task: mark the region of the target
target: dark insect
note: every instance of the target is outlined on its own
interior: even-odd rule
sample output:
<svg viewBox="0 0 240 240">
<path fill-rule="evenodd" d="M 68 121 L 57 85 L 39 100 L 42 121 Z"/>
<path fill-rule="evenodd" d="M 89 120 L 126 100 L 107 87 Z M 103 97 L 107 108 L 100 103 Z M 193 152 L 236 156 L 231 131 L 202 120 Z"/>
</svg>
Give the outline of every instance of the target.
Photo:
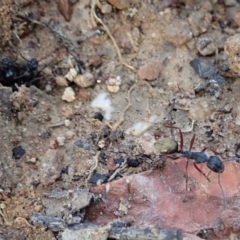
<svg viewBox="0 0 240 240">
<path fill-rule="evenodd" d="M 21 55 L 23 59 L 25 59 L 27 63 L 22 65 L 20 68 L 21 69 L 20 73 L 16 78 L 15 76 L 15 80 L 17 80 L 19 85 L 26 84 L 28 87 L 33 81 L 37 80 L 40 74 L 40 73 L 43 69 L 37 72 L 37 71 L 39 64 L 38 60 L 35 58 L 30 59 L 32 60 L 28 60 L 20 54 Z"/>
<path fill-rule="evenodd" d="M 176 152 L 182 154 L 186 159 L 187 160 L 186 165 L 186 189 L 185 198 L 187 201 L 187 196 L 188 176 L 188 168 L 189 160 L 192 160 L 194 166 L 197 170 L 199 172 L 210 182 L 210 180 L 206 174 L 197 166 L 197 164 L 206 163 L 207 167 L 212 171 L 216 173 L 218 173 L 218 183 L 220 187 L 223 196 L 224 202 L 224 210 L 226 207 L 226 200 L 225 196 L 220 180 L 220 175 L 224 170 L 224 165 L 222 161 L 219 157 L 220 154 L 218 153 L 214 150 L 210 148 L 205 148 L 201 151 L 199 152 L 191 151 L 195 140 L 195 133 L 190 141 L 190 145 L 188 150 L 184 150 L 183 147 L 183 135 L 181 129 L 177 127 L 170 126 L 166 126 L 166 127 L 175 129 L 179 130 L 180 138 L 180 149 Z M 208 157 L 205 152 L 207 149 L 211 150 L 215 155 Z M 167 155 L 168 158 L 175 160 L 179 159 L 179 157 L 171 156 Z"/>
<path fill-rule="evenodd" d="M 17 73 L 17 71 L 19 68 L 19 66 L 13 61 L 8 58 L 3 58 L 1 62 L 1 68 L 0 66 L 1 71 L 1 75 L 0 82 L 2 85 L 12 87 L 15 83 L 16 82 L 15 79 L 14 79 Z"/>
<path fill-rule="evenodd" d="M 18 91 L 17 86 L 19 86 L 25 83 L 28 87 L 29 86 L 35 81 L 39 79 L 40 73 L 43 69 L 39 71 L 37 71 L 39 63 L 39 61 L 35 58 L 30 59 L 32 60 L 28 60 L 25 58 L 20 54 L 22 57 L 24 59 L 28 62 L 24 64 L 19 64 L 15 63 L 16 60 L 13 61 L 8 58 L 3 58 L 1 62 L 0 73 L 0 83 L 4 86 L 11 87 L 13 92 L 14 91 Z"/>
</svg>

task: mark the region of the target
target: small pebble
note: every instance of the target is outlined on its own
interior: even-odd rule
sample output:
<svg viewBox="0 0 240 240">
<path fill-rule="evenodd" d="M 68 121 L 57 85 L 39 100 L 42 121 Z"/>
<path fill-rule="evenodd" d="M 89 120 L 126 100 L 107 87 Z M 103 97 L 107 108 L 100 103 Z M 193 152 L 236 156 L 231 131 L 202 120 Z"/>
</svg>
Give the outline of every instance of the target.
<svg viewBox="0 0 240 240">
<path fill-rule="evenodd" d="M 56 78 L 55 76 L 55 81 L 58 86 L 63 86 L 67 87 L 68 85 L 68 83 L 66 79 L 62 76 L 57 76 Z"/>
<path fill-rule="evenodd" d="M 140 79 L 145 80 L 149 80 L 149 81 L 157 79 L 163 67 L 163 63 L 160 61 L 152 61 L 154 60 L 147 62 L 146 64 L 141 67 L 140 68 L 138 71 L 138 75 Z"/>
<path fill-rule="evenodd" d="M 69 140 L 73 138 L 74 134 L 74 132 L 72 131 L 67 131 L 65 135 L 66 139 L 68 139 Z"/>
<path fill-rule="evenodd" d="M 69 71 L 64 77 L 70 81 L 73 81 L 76 77 L 78 73 L 77 72 L 75 68 L 71 68 Z"/>
<path fill-rule="evenodd" d="M 109 92 L 117 93 L 120 89 L 120 87 L 118 86 L 114 86 L 108 85 L 107 88 Z"/>
<path fill-rule="evenodd" d="M 62 137 L 57 137 L 57 142 L 59 146 L 64 146 L 65 141 L 65 137 L 64 137 L 60 136 Z"/>
<path fill-rule="evenodd" d="M 13 156 L 15 159 L 19 159 L 24 155 L 26 151 L 20 146 L 18 146 L 12 149 L 13 155 Z"/>
<path fill-rule="evenodd" d="M 40 136 L 43 138 L 49 138 L 51 136 L 51 132 L 45 131 L 43 132 L 42 132 Z"/>
<path fill-rule="evenodd" d="M 102 59 L 100 55 L 94 55 L 90 57 L 88 61 L 89 66 L 98 67 L 102 64 Z"/>
<path fill-rule="evenodd" d="M 73 102 L 75 99 L 75 93 L 71 87 L 67 87 L 64 92 L 62 96 L 62 100 L 64 100 L 68 102 Z"/>
<path fill-rule="evenodd" d="M 52 149 L 56 149 L 58 146 L 58 144 L 56 140 L 51 139 L 49 143 L 49 147 Z"/>
<path fill-rule="evenodd" d="M 37 212 L 41 212 L 43 208 L 43 206 L 41 205 L 37 205 L 34 207 L 34 211 Z"/>
<path fill-rule="evenodd" d="M 71 122 L 69 119 L 66 119 L 64 122 L 65 126 L 68 127 L 70 126 Z"/>
<path fill-rule="evenodd" d="M 122 81 L 121 82 L 121 78 L 122 77 L 118 76 L 115 78 L 111 78 L 108 80 L 107 87 L 108 91 L 116 93 L 117 92 L 120 90 L 120 86 Z"/>
<path fill-rule="evenodd" d="M 139 166 L 141 162 L 137 159 L 135 159 L 127 158 L 127 162 L 128 166 L 133 167 L 138 167 Z"/>
<path fill-rule="evenodd" d="M 89 179 L 89 183 L 93 183 L 94 184 L 99 185 L 105 182 L 107 179 L 108 178 L 106 174 L 94 173 L 92 177 Z"/>
<path fill-rule="evenodd" d="M 107 14 L 112 12 L 112 6 L 110 4 L 104 3 L 101 5 L 101 11 L 103 14 Z"/>
<path fill-rule="evenodd" d="M 103 148 L 105 147 L 105 139 L 104 141 L 103 139 L 98 142 L 98 147 L 102 149 Z"/>
<path fill-rule="evenodd" d="M 104 118 L 104 117 L 101 112 L 95 112 L 93 116 L 94 119 L 97 119 L 102 122 Z"/>
<path fill-rule="evenodd" d="M 83 75 L 77 75 L 75 79 L 73 80 L 76 85 L 83 88 L 86 88 L 91 86 L 94 85 L 95 82 L 94 77 L 91 73 L 88 72 Z"/>
<path fill-rule="evenodd" d="M 6 208 L 6 204 L 4 203 L 0 203 L 0 209 L 5 209 Z"/>
<path fill-rule="evenodd" d="M 196 47 L 200 54 L 204 56 L 210 55 L 216 52 L 217 48 L 215 41 L 216 43 L 216 41 L 211 38 L 213 37 L 209 34 L 204 34 L 200 36 L 199 36 L 196 41 Z"/>
<path fill-rule="evenodd" d="M 37 159 L 35 158 L 30 158 L 25 160 L 27 161 L 25 162 L 30 163 L 36 163 Z"/>
<path fill-rule="evenodd" d="M 50 84 L 47 84 L 45 87 L 46 92 L 51 92 L 52 90 L 52 88 Z"/>
<path fill-rule="evenodd" d="M 154 145 L 155 148 L 157 153 L 169 154 L 177 152 L 178 148 L 178 144 L 174 139 L 168 138 L 164 138 L 162 139 L 158 139 Z"/>
</svg>

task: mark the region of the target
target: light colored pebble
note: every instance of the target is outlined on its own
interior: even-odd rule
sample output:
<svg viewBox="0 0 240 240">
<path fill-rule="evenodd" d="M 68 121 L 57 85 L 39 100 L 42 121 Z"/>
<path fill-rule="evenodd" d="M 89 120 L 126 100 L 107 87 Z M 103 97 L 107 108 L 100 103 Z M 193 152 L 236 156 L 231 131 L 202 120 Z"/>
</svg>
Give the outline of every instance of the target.
<svg viewBox="0 0 240 240">
<path fill-rule="evenodd" d="M 43 206 L 41 205 L 37 205 L 34 207 L 34 211 L 37 212 L 41 212 L 43 208 Z"/>
<path fill-rule="evenodd" d="M 72 131 L 67 131 L 65 135 L 66 139 L 68 139 L 69 140 L 73 138 L 74 134 L 74 132 Z"/>
<path fill-rule="evenodd" d="M 67 87 L 64 92 L 62 96 L 62 100 L 64 100 L 68 102 L 72 102 L 76 99 L 75 94 L 75 93 L 71 87 Z"/>
<path fill-rule="evenodd" d="M 121 87 L 117 86 L 108 85 L 107 88 L 109 92 L 114 92 L 115 93 L 119 91 L 121 89 L 119 88 Z"/>
<path fill-rule="evenodd" d="M 33 157 L 33 158 L 26 159 L 26 162 L 29 163 L 36 163 L 37 159 Z"/>
<path fill-rule="evenodd" d="M 77 75 L 77 77 L 73 80 L 76 85 L 80 87 L 86 88 L 91 86 L 94 85 L 94 76 L 90 73 L 88 72 L 83 75 Z"/>
<path fill-rule="evenodd" d="M 103 14 L 107 14 L 112 12 L 112 6 L 111 5 L 107 3 L 103 3 L 101 6 L 101 11 Z"/>
<path fill-rule="evenodd" d="M 57 76 L 56 78 L 55 76 L 55 81 L 58 86 L 63 86 L 67 87 L 68 85 L 68 83 L 66 79 L 62 76 Z"/>
<path fill-rule="evenodd" d="M 57 142 L 59 146 L 64 146 L 65 141 L 65 137 L 61 136 L 59 137 L 57 137 Z"/>
<path fill-rule="evenodd" d="M 46 92 L 51 92 L 52 90 L 52 88 L 50 84 L 47 84 L 45 87 Z"/>
<path fill-rule="evenodd" d="M 77 72 L 75 68 L 71 68 L 69 71 L 64 77 L 70 81 L 73 81 L 76 77 L 78 73 Z"/>
<path fill-rule="evenodd" d="M 0 209 L 5 209 L 6 208 L 6 204 L 4 203 L 0 203 Z"/>
<path fill-rule="evenodd" d="M 105 147 L 105 140 L 100 140 L 98 143 L 98 145 L 101 149 Z"/>
<path fill-rule="evenodd" d="M 116 93 L 117 92 L 120 90 L 120 86 L 122 81 L 121 82 L 121 78 L 122 77 L 118 76 L 115 78 L 109 78 L 107 83 L 107 87 L 108 91 Z"/>
<path fill-rule="evenodd" d="M 70 126 L 71 122 L 69 119 L 66 119 L 64 122 L 65 126 L 68 127 Z"/>
</svg>

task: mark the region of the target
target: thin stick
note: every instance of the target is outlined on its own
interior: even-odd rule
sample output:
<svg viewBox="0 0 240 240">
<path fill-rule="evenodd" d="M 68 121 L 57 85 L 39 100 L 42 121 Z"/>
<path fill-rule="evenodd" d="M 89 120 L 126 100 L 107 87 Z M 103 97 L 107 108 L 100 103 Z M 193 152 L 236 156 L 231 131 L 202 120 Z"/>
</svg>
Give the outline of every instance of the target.
<svg viewBox="0 0 240 240">
<path fill-rule="evenodd" d="M 131 70 L 136 73 L 137 72 L 135 68 L 132 66 L 128 64 L 123 61 L 121 53 L 119 48 L 114 38 L 110 32 L 108 28 L 98 16 L 96 15 L 95 8 L 97 6 L 97 2 L 99 6 L 99 3 L 100 5 L 99 0 L 93 0 L 93 2 L 91 8 L 91 14 L 97 21 L 98 22 L 103 26 L 104 30 L 105 30 L 112 41 L 117 53 L 120 63 L 125 66 Z"/>
</svg>

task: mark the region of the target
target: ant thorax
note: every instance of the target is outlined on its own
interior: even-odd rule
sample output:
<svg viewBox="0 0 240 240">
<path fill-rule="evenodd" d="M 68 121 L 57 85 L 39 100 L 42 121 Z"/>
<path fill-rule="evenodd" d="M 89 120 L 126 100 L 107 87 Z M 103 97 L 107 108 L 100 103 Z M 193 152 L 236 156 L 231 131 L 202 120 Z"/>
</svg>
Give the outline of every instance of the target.
<svg viewBox="0 0 240 240">
<path fill-rule="evenodd" d="M 194 160 L 195 163 L 198 164 L 203 163 L 208 161 L 208 156 L 203 152 L 194 152 L 186 150 L 180 150 L 179 153 L 183 154 L 186 158 Z"/>
</svg>

